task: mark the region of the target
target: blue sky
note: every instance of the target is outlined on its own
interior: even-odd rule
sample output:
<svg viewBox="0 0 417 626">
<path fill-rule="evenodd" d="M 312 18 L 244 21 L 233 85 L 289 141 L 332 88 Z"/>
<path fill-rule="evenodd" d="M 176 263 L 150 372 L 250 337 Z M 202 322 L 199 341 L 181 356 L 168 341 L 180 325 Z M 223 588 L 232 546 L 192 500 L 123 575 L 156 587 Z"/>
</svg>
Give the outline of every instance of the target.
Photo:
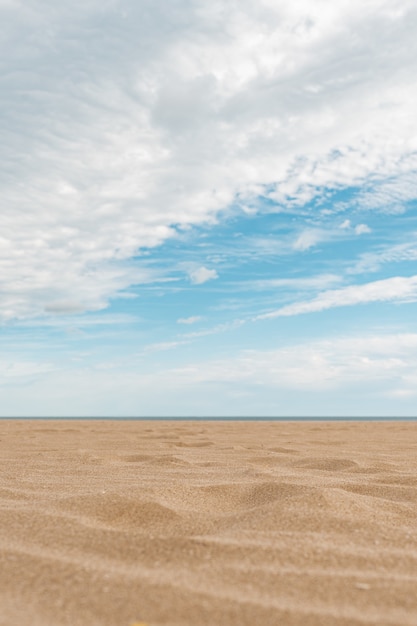
<svg viewBox="0 0 417 626">
<path fill-rule="evenodd" d="M 7 0 L 0 2 L 2 32 L 0 147 L 1 210 L 0 215 L 0 416 L 50 416 L 302 416 L 409 416 L 417 414 L 417 41 L 417 7 L 413 1 L 348 1 L 240 2 L 113 0 L 63 3 Z"/>
</svg>

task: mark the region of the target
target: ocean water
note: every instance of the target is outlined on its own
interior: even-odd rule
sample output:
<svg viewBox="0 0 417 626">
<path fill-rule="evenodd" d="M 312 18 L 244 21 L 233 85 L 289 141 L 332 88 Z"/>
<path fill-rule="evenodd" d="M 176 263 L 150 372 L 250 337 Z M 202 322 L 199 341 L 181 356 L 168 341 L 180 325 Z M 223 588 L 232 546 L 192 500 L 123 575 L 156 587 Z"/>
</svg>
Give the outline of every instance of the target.
<svg viewBox="0 0 417 626">
<path fill-rule="evenodd" d="M 246 416 L 207 416 L 118 416 L 36 416 L 0 417 L 0 421 L 8 419 L 19 420 L 60 420 L 64 421 L 69 420 L 99 420 L 122 421 L 229 421 L 234 421 L 255 422 L 260 421 L 275 422 L 283 422 L 287 421 L 296 422 L 312 421 L 331 422 L 349 421 L 350 422 L 362 422 L 387 421 L 410 422 L 417 421 L 417 416 L 330 416 L 321 417 L 319 416 Z"/>
</svg>

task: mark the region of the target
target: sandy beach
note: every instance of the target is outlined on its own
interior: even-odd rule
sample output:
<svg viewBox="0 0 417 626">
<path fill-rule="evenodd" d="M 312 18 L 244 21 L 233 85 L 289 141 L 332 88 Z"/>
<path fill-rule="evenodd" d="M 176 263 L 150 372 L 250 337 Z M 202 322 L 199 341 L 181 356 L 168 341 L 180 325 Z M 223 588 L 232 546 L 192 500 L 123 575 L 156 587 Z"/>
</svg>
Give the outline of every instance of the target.
<svg viewBox="0 0 417 626">
<path fill-rule="evenodd" d="M 0 626 L 204 626 L 302 626 L 417 625 L 417 423 L 280 422 L 76 421 L 4 420 L 0 422 Z"/>
</svg>

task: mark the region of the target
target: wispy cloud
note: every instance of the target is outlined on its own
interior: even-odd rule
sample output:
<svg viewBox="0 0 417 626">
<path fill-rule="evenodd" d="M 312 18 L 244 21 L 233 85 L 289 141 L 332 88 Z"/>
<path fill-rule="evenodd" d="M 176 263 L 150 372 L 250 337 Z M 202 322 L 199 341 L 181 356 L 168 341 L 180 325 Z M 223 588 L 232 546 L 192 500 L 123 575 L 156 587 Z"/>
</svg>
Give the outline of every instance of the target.
<svg viewBox="0 0 417 626">
<path fill-rule="evenodd" d="M 351 228 L 351 223 L 350 219 L 346 219 L 340 224 L 340 228 L 344 230 L 347 230 Z"/>
<path fill-rule="evenodd" d="M 346 219 L 340 224 L 339 228 L 343 230 L 348 231 L 353 229 L 353 232 L 357 235 L 367 234 L 371 232 L 372 232 L 370 227 L 367 224 L 363 223 L 357 224 L 357 225 L 353 227 L 350 219 Z"/>
<path fill-rule="evenodd" d="M 10 360 L 0 360 L 0 368 L 1 380 L 0 385 L 7 385 L 11 381 L 18 381 L 29 382 L 39 377 L 42 377 L 57 369 L 52 363 L 22 360 L 15 356 L 10 358 Z"/>
<path fill-rule="evenodd" d="M 189 276 L 192 283 L 198 285 L 203 284 L 210 280 L 218 278 L 218 274 L 216 270 L 207 268 L 203 266 L 189 271 Z"/>
<path fill-rule="evenodd" d="M 143 349 L 143 354 L 147 354 L 155 352 L 159 352 L 176 349 L 176 348 L 185 344 L 189 342 L 185 340 L 180 340 L 176 341 L 172 341 L 158 342 L 146 345 Z"/>
<path fill-rule="evenodd" d="M 316 245 L 321 241 L 326 240 L 326 234 L 322 231 L 318 229 L 306 229 L 299 234 L 293 245 L 294 250 L 303 251 L 308 250 L 312 247 Z"/>
<path fill-rule="evenodd" d="M 357 262 L 347 269 L 349 274 L 358 274 L 368 272 L 376 272 L 385 264 L 392 263 L 416 261 L 417 257 L 417 241 L 414 233 L 414 238 L 410 241 L 399 244 L 388 246 L 384 246 L 374 251 L 362 253 Z"/>
<path fill-rule="evenodd" d="M 370 227 L 367 225 L 363 223 L 362 224 L 358 224 L 355 228 L 355 233 L 358 235 L 367 234 L 372 232 Z"/>
<path fill-rule="evenodd" d="M 304 301 L 288 305 L 274 311 L 258 316 L 258 319 L 266 319 L 284 316 L 290 316 L 326 310 L 336 307 L 351 306 L 373 302 L 392 301 L 413 301 L 417 300 L 417 275 L 409 277 L 395 277 L 367 283 L 360 285 L 354 285 L 338 289 L 324 291 L 312 300 Z"/>
<path fill-rule="evenodd" d="M 187 340 L 192 340 L 207 336 L 220 334 L 235 330 L 246 324 L 250 320 L 236 318 L 229 322 L 222 323 L 211 327 L 207 327 L 202 329 L 198 331 L 194 331 L 182 334 L 181 337 Z"/>
<path fill-rule="evenodd" d="M 138 322 L 140 317 L 125 313 L 115 314 L 108 313 L 104 315 L 95 314 L 85 315 L 65 315 L 44 317 L 40 318 L 19 320 L 13 323 L 13 327 L 18 329 L 21 328 L 65 328 L 69 326 L 76 327 L 115 326 L 123 326 Z"/>
<path fill-rule="evenodd" d="M 352 408 L 351 398 L 358 398 L 356 415 L 398 413 L 403 402 L 412 401 L 407 406 L 411 415 L 414 409 L 417 385 L 417 333 L 393 333 L 384 335 L 352 335 L 330 340 L 299 342 L 268 350 L 243 350 L 231 357 L 212 359 L 195 358 L 185 365 L 150 371 L 148 359 L 144 359 L 145 372 L 134 368 L 122 369 L 118 367 L 86 369 L 81 371 L 61 369 L 40 374 L 42 364 L 33 362 L 26 365 L 14 363 L 20 373 L 6 389 L 0 387 L 2 406 L 8 415 L 27 414 L 28 401 L 35 410 L 32 415 L 55 415 L 59 413 L 86 415 L 86 410 L 93 415 L 236 415 L 238 408 L 241 415 L 258 415 L 261 406 L 265 415 L 292 415 L 297 414 L 332 415 L 328 402 L 334 391 L 348 402 L 339 405 L 339 414 L 348 415 Z M 21 393 L 20 385 L 25 385 L 25 394 Z M 307 397 L 310 404 L 303 404 L 302 399 Z M 372 401 L 364 405 L 366 398 Z M 5 370 L 0 362 L 0 371 Z"/>
<path fill-rule="evenodd" d="M 413 166 L 397 176 L 375 181 L 364 186 L 355 199 L 355 204 L 363 210 L 377 210 L 386 213 L 402 213 L 405 209 L 408 202 L 416 198 L 417 190 L 417 157 L 415 154 L 410 159 L 410 165 L 413 164 Z"/>
<path fill-rule="evenodd" d="M 316 291 L 340 284 L 343 280 L 342 275 L 330 274 L 321 274 L 317 275 L 302 277 L 287 277 L 253 280 L 251 281 L 243 280 L 235 285 L 233 285 L 233 289 L 250 290 L 277 290 L 282 289 L 294 291 Z"/>
<path fill-rule="evenodd" d="M 183 318 L 179 318 L 177 321 L 178 324 L 192 325 L 201 321 L 203 317 L 199 316 L 189 316 L 191 317 Z"/>
<path fill-rule="evenodd" d="M 398 334 L 352 336 L 291 345 L 277 349 L 243 351 L 237 356 L 232 358 L 207 362 L 202 366 L 198 364 L 172 370 L 172 375 L 179 385 L 182 379 L 196 383 L 211 382 L 231 382 L 244 384 L 248 382 L 266 387 L 322 391 L 327 389 L 377 384 L 383 394 L 394 394 L 406 390 L 408 394 L 417 394 L 416 388 L 414 384 L 417 379 L 417 333 L 400 333 Z"/>
</svg>

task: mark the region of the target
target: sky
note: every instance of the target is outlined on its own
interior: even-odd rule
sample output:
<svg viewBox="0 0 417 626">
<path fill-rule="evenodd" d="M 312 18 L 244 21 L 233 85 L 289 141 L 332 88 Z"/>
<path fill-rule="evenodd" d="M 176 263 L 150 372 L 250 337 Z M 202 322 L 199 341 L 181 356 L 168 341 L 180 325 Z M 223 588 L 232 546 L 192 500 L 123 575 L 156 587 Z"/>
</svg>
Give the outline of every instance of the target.
<svg viewBox="0 0 417 626">
<path fill-rule="evenodd" d="M 71 0 L 0 0 L 0 416 L 130 416 L 147 417 L 260 416 L 271 417 L 416 416 L 417 410 L 417 10 L 416 0 L 293 0 L 210 0 Z"/>
</svg>

